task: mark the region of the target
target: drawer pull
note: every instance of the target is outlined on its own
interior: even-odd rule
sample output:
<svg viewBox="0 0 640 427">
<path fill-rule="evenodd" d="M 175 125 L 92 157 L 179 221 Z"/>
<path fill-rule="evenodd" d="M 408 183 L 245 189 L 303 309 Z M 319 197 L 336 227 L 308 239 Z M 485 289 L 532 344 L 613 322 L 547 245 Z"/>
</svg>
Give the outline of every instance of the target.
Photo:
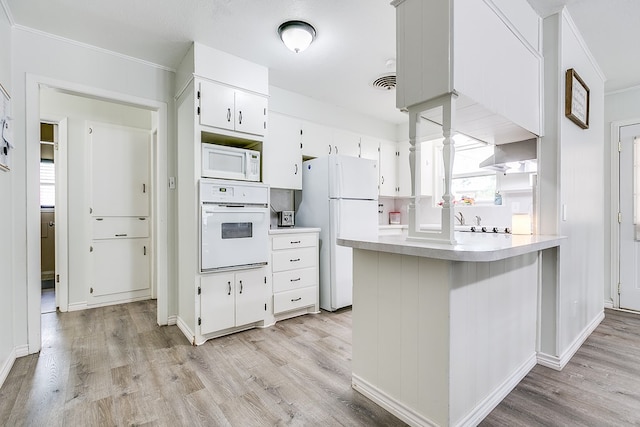
<svg viewBox="0 0 640 427">
<path fill-rule="evenodd" d="M 291 299 L 291 302 L 296 302 L 301 300 L 303 298 L 301 297 L 297 297 L 299 298 Z"/>
<path fill-rule="evenodd" d="M 102 221 L 105 219 L 103 218 L 96 218 L 96 221 Z"/>
<path fill-rule="evenodd" d="M 126 232 L 125 234 L 115 234 L 115 237 L 125 237 L 127 236 Z"/>
<path fill-rule="evenodd" d="M 291 241 L 290 244 L 299 244 L 302 242 L 298 240 L 299 241 Z"/>
<path fill-rule="evenodd" d="M 231 295 L 231 284 L 229 280 L 228 283 L 228 295 Z"/>
<path fill-rule="evenodd" d="M 290 259 L 290 262 L 296 262 L 300 261 L 300 258 L 296 258 L 298 259 Z"/>
<path fill-rule="evenodd" d="M 301 278 L 297 278 L 293 279 L 290 279 L 290 282 L 296 282 L 301 280 Z"/>
</svg>

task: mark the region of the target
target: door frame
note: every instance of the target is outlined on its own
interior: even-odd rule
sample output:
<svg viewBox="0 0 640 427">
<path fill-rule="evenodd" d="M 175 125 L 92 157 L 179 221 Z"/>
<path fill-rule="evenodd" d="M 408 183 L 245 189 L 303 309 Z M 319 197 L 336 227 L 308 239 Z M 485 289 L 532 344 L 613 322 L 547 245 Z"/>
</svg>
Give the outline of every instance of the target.
<svg viewBox="0 0 640 427">
<path fill-rule="evenodd" d="M 605 300 L 605 307 L 620 309 L 620 296 L 617 289 L 620 282 L 620 227 L 617 218 L 620 211 L 620 181 L 619 152 L 618 147 L 620 131 L 622 127 L 630 126 L 640 124 L 640 118 L 637 118 L 611 122 L 610 147 L 610 167 L 611 171 L 610 178 L 611 185 L 610 200 L 610 269 L 611 274 L 610 289 L 611 301 Z"/>
<path fill-rule="evenodd" d="M 55 206 L 54 213 L 56 233 L 55 238 L 55 275 L 54 279 L 56 307 L 62 312 L 68 311 L 68 214 L 67 183 L 68 163 L 67 150 L 68 144 L 67 117 L 48 114 L 41 116 L 40 122 L 56 125 L 54 152 L 55 184 Z"/>
<path fill-rule="evenodd" d="M 26 78 L 25 118 L 26 130 L 26 202 L 27 243 L 26 248 L 28 353 L 37 353 L 41 348 L 41 317 L 40 310 L 41 288 L 39 207 L 40 107 L 40 86 L 52 88 L 83 97 L 94 98 L 110 102 L 122 103 L 157 112 L 157 154 L 152 160 L 156 171 L 152 207 L 152 214 L 156 219 L 153 232 L 155 239 L 153 244 L 154 268 L 153 275 L 156 281 L 157 295 L 157 323 L 164 326 L 169 322 L 168 307 L 168 227 L 168 169 L 167 165 L 168 153 L 168 108 L 167 103 L 66 81 L 27 73 Z"/>
</svg>

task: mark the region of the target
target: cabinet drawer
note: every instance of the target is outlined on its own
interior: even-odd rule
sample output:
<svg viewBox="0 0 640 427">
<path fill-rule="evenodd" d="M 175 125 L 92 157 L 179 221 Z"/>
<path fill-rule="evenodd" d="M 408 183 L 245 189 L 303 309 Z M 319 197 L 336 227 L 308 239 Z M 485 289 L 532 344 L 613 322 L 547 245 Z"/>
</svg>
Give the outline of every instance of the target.
<svg viewBox="0 0 640 427">
<path fill-rule="evenodd" d="M 276 314 L 316 304 L 317 300 L 317 287 L 308 287 L 274 294 L 274 314 Z"/>
<path fill-rule="evenodd" d="M 279 292 L 311 286 L 317 286 L 317 269 L 313 267 L 311 268 L 297 269 L 273 273 L 273 292 Z"/>
<path fill-rule="evenodd" d="M 149 219 L 145 217 L 97 217 L 92 219 L 93 233 L 93 239 L 129 238 L 141 238 L 149 236 Z"/>
<path fill-rule="evenodd" d="M 272 250 L 290 249 L 300 247 L 310 247 L 315 246 L 317 241 L 317 237 L 316 233 L 302 233 L 298 234 L 293 234 L 289 235 L 277 236 L 273 237 L 272 246 Z"/>
<path fill-rule="evenodd" d="M 316 266 L 318 262 L 316 247 L 307 248 L 284 250 L 272 252 L 272 271 L 275 272 L 311 267 Z"/>
</svg>

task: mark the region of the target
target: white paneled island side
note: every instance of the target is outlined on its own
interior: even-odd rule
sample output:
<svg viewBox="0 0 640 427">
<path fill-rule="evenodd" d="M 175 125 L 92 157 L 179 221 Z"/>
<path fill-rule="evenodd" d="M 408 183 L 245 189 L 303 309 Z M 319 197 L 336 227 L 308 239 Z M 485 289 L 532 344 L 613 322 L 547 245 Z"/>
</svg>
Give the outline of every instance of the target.
<svg viewBox="0 0 640 427">
<path fill-rule="evenodd" d="M 403 236 L 381 236 L 371 240 L 338 239 L 339 244 L 353 248 L 353 329 L 352 384 L 354 388 L 411 425 L 420 426 L 477 425 L 517 384 L 537 362 L 541 297 L 539 266 L 543 256 L 556 257 L 562 236 L 526 236 L 485 233 L 481 234 L 455 232 L 456 245 L 409 241 Z"/>
</svg>

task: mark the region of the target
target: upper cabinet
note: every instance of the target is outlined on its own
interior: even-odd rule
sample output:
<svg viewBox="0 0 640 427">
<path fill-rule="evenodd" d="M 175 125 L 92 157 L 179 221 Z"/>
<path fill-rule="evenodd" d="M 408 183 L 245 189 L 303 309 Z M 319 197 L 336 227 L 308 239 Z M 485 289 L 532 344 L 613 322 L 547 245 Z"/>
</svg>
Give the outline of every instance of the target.
<svg viewBox="0 0 640 427">
<path fill-rule="evenodd" d="M 238 89 L 206 81 L 201 81 L 198 95 L 200 124 L 207 126 L 256 135 L 264 135 L 267 127 L 267 97 L 254 94 Z"/>
<path fill-rule="evenodd" d="M 299 119 L 273 112 L 270 116 L 270 128 L 263 145 L 262 159 L 263 171 L 263 181 L 273 188 L 292 189 L 302 189 L 302 157 L 300 123 Z"/>
<path fill-rule="evenodd" d="M 408 108 L 453 93 L 458 95 L 454 129 L 490 143 L 502 143 L 529 138 L 542 133 L 542 58 L 540 42 L 540 19 L 525 0 L 395 0 L 392 4 L 396 7 L 397 47 L 397 108 Z M 424 115 L 427 119 L 442 123 L 442 111 L 437 109 Z"/>
</svg>

